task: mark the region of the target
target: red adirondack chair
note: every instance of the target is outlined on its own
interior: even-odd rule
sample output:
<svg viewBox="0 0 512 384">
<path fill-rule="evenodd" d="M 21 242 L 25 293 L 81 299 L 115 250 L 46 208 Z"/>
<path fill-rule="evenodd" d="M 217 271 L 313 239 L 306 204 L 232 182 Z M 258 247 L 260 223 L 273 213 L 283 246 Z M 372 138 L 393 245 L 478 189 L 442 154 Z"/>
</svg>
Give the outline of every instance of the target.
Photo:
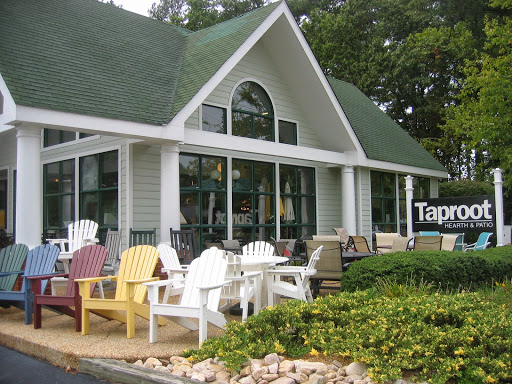
<svg viewBox="0 0 512 384">
<path fill-rule="evenodd" d="M 30 277 L 32 281 L 32 288 L 34 295 L 34 329 L 41 328 L 42 323 L 41 312 L 41 306 L 43 305 L 59 312 L 75 318 L 75 331 L 81 332 L 81 296 L 79 295 L 78 284 L 74 280 L 80 278 L 87 278 L 100 276 L 106 257 L 108 252 L 106 248 L 100 245 L 89 245 L 76 250 L 73 255 L 69 274 L 50 275 Z M 67 291 L 65 296 L 50 295 L 44 295 L 41 291 L 41 282 L 56 276 L 68 277 Z M 91 284 L 91 297 L 95 288 L 95 284 Z"/>
</svg>

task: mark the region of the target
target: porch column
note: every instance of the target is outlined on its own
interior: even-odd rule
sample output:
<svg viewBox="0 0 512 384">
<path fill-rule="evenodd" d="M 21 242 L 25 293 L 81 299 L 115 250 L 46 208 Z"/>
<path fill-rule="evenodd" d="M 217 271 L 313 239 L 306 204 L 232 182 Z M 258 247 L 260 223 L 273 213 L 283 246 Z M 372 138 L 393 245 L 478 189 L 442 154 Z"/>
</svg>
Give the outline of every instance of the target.
<svg viewBox="0 0 512 384">
<path fill-rule="evenodd" d="M 16 243 L 21 243 L 26 244 L 29 248 L 33 248 L 41 244 L 42 234 L 42 218 L 41 173 L 40 151 L 41 141 L 41 128 L 23 128 L 21 127 L 17 129 L 17 156 L 16 191 Z"/>
<path fill-rule="evenodd" d="M 503 246 L 504 234 L 504 216 L 503 209 L 504 205 L 503 200 L 503 192 L 502 190 L 503 186 L 502 171 L 499 167 L 493 170 L 494 175 L 495 195 L 496 226 L 496 230 L 497 246 Z"/>
<path fill-rule="evenodd" d="M 346 165 L 342 167 L 342 189 L 341 193 L 342 197 L 342 227 L 346 229 L 349 235 L 355 235 L 357 230 L 356 221 L 356 210 L 355 181 L 354 167 L 351 165 Z"/>
<path fill-rule="evenodd" d="M 406 194 L 406 204 L 407 226 L 407 234 L 408 238 L 413 238 L 413 214 L 412 210 L 413 190 L 414 192 L 413 183 L 413 177 L 409 175 L 405 177 L 406 182 L 406 186 L 405 190 Z"/>
<path fill-rule="evenodd" d="M 179 175 L 179 144 L 166 144 L 161 146 L 161 176 L 160 207 L 160 242 L 170 242 L 170 227 L 176 230 L 180 230 L 180 198 Z"/>
</svg>

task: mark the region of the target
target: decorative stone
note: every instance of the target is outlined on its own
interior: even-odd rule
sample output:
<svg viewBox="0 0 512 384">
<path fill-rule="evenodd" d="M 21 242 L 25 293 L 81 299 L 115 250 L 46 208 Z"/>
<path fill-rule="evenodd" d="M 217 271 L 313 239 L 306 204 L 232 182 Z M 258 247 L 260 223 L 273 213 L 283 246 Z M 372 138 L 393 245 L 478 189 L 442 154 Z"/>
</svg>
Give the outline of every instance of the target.
<svg viewBox="0 0 512 384">
<path fill-rule="evenodd" d="M 154 365 L 151 362 L 147 361 L 143 364 L 144 369 L 145 368 L 152 369 L 154 369 Z"/>
<path fill-rule="evenodd" d="M 278 372 L 281 376 L 285 376 L 287 372 L 295 372 L 295 362 L 290 360 L 285 360 L 281 362 L 278 367 Z"/>
<path fill-rule="evenodd" d="M 276 353 L 273 353 L 266 356 L 265 355 L 264 361 L 265 365 L 269 366 L 275 363 L 279 364 L 281 361 L 279 357 Z"/>
<path fill-rule="evenodd" d="M 192 376 L 190 378 L 193 380 L 201 381 L 202 382 L 206 382 L 205 376 L 202 373 L 198 372 L 193 372 Z"/>
<path fill-rule="evenodd" d="M 361 376 L 365 373 L 367 369 L 366 365 L 358 362 L 353 362 L 347 366 L 345 370 L 347 376 L 355 375 L 359 375 Z"/>
<path fill-rule="evenodd" d="M 252 370 L 252 377 L 257 381 L 261 379 L 263 375 L 270 373 L 267 366 L 264 367 L 261 367 L 254 370 Z"/>
<path fill-rule="evenodd" d="M 256 382 L 252 376 L 253 375 L 247 375 L 249 376 L 242 377 L 238 382 L 241 384 L 256 384 Z"/>
<path fill-rule="evenodd" d="M 263 375 L 261 379 L 266 381 L 269 382 L 276 380 L 280 377 L 279 376 L 278 374 L 274 374 L 268 373 L 270 374 Z"/>
<path fill-rule="evenodd" d="M 294 373 L 288 372 L 286 376 L 292 378 L 295 382 L 299 384 L 304 383 L 309 380 L 309 378 L 306 374 L 302 373 Z"/>
<path fill-rule="evenodd" d="M 138 360 L 134 363 L 132 364 L 136 366 L 140 366 L 142 367 L 144 365 L 142 361 L 143 360 Z"/>
<path fill-rule="evenodd" d="M 286 377 L 279 377 L 279 378 L 269 383 L 272 384 L 295 384 L 295 382 L 292 378 Z"/>
<path fill-rule="evenodd" d="M 279 364 L 275 363 L 268 366 L 268 373 L 277 374 L 279 370 Z"/>
<path fill-rule="evenodd" d="M 320 362 L 312 362 L 296 360 L 295 363 L 295 368 L 296 372 L 305 373 L 305 374 L 310 375 L 313 373 L 317 372 L 318 369 L 323 369 L 326 374 L 327 372 L 327 368 L 325 364 Z"/>
<path fill-rule="evenodd" d="M 147 364 L 148 362 L 151 363 L 154 367 L 158 366 L 162 366 L 162 362 L 158 359 L 151 357 L 147 359 L 146 362 Z"/>
<path fill-rule="evenodd" d="M 153 368 L 157 371 L 165 372 L 166 373 L 170 373 L 170 370 L 166 367 L 162 366 L 164 365 L 159 365 L 158 367 L 158 365 Z"/>
</svg>

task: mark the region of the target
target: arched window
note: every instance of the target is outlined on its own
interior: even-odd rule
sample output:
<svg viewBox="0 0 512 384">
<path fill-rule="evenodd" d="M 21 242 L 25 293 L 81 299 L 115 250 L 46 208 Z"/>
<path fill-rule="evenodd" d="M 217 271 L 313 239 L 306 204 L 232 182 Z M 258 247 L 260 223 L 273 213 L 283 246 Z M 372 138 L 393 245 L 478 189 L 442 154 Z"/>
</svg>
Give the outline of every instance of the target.
<svg viewBox="0 0 512 384">
<path fill-rule="evenodd" d="M 259 85 L 253 82 L 244 82 L 238 86 L 234 93 L 232 101 L 232 135 L 252 138 L 269 141 L 274 141 L 274 117 L 272 104 L 269 97 L 263 88 Z"/>
</svg>

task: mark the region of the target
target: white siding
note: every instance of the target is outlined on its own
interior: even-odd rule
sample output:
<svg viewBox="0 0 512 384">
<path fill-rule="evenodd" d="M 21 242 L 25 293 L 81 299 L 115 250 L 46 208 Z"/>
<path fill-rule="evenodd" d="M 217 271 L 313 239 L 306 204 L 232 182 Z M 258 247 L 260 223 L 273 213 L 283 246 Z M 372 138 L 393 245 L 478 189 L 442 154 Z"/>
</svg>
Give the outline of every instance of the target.
<svg viewBox="0 0 512 384">
<path fill-rule="evenodd" d="M 316 176 L 317 182 L 317 200 L 318 234 L 325 235 L 333 235 L 334 233 L 332 229 L 334 227 L 340 227 L 342 222 L 341 201 L 341 172 L 340 168 L 325 168 L 325 166 L 317 167 L 317 172 Z"/>
<path fill-rule="evenodd" d="M 372 237 L 372 228 L 371 205 L 371 187 L 370 170 L 367 168 L 357 168 L 356 184 L 356 190 L 360 192 L 357 198 L 357 209 L 359 221 L 358 226 L 359 235 L 365 236 L 370 244 Z"/>
<path fill-rule="evenodd" d="M 160 146 L 133 145 L 132 157 L 132 162 L 133 168 L 132 172 L 133 176 L 132 183 L 133 192 L 132 201 L 133 217 L 132 228 L 135 230 L 145 230 L 157 228 L 157 240 L 160 236 L 158 230 L 160 226 Z"/>
<path fill-rule="evenodd" d="M 298 131 L 299 145 L 308 147 L 321 148 L 321 144 L 317 137 L 311 124 L 303 114 L 301 106 L 297 102 L 285 82 L 281 80 L 281 69 L 269 58 L 261 44 L 256 44 L 205 100 L 205 103 L 210 103 L 228 108 L 230 104 L 230 98 L 235 86 L 242 80 L 255 80 L 266 89 L 273 103 L 275 111 L 275 119 L 276 123 L 280 119 L 290 120 L 298 122 Z M 186 121 L 186 128 L 199 129 L 198 111 L 195 111 L 193 115 Z M 230 114 L 228 109 L 228 120 Z"/>
</svg>

